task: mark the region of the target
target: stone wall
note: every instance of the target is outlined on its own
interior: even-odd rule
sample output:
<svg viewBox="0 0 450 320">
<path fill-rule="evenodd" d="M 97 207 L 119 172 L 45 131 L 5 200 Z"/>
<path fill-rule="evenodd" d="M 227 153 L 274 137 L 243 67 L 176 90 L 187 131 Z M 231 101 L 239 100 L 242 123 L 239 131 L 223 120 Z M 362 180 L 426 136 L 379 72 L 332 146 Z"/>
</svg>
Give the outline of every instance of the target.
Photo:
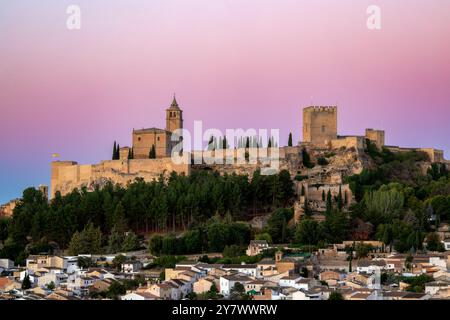
<svg viewBox="0 0 450 320">
<path fill-rule="evenodd" d="M 429 157 L 430 161 L 434 163 L 438 162 L 439 163 L 445 163 L 446 161 L 444 157 L 444 152 L 445 151 L 431 148 L 407 148 L 395 146 L 387 146 L 387 149 L 391 151 L 392 152 L 422 152 L 426 153 Z"/>
<path fill-rule="evenodd" d="M 146 181 L 151 181 L 158 178 L 160 174 L 168 175 L 172 172 L 189 175 L 191 167 L 187 164 L 176 164 L 172 162 L 171 158 L 161 158 L 157 159 L 112 160 L 103 161 L 98 164 L 90 165 L 79 165 L 75 162 L 69 161 L 58 161 L 52 162 L 51 191 L 52 198 L 58 190 L 63 196 L 76 188 L 86 187 L 91 191 L 96 185 L 102 186 L 109 181 L 118 184 L 124 185 L 138 178 L 142 178 Z"/>
<path fill-rule="evenodd" d="M 358 151 L 360 150 L 364 150 L 365 144 L 365 138 L 360 136 L 347 136 L 343 137 L 338 137 L 337 139 L 331 140 L 330 145 L 332 149 L 349 149 L 353 148 Z"/>
</svg>

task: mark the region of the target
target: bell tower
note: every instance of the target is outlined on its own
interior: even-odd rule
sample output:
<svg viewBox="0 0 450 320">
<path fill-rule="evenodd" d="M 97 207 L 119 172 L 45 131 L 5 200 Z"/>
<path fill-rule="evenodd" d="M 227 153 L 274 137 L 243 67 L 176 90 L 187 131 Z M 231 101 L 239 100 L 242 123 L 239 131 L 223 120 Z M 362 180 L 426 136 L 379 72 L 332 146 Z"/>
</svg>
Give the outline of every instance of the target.
<svg viewBox="0 0 450 320">
<path fill-rule="evenodd" d="M 176 129 L 180 129 L 183 128 L 183 123 L 182 112 L 184 112 L 180 109 L 176 100 L 175 93 L 173 99 L 173 100 L 170 106 L 166 111 L 166 130 L 172 132 L 176 130 Z"/>
</svg>

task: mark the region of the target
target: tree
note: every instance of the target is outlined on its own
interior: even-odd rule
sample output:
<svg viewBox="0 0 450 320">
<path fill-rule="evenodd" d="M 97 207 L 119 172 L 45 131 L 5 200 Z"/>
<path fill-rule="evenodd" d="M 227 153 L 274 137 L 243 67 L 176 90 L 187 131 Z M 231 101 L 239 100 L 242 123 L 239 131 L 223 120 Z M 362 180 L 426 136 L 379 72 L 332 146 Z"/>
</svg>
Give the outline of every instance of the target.
<svg viewBox="0 0 450 320">
<path fill-rule="evenodd" d="M 133 159 L 133 150 L 131 147 L 128 152 L 128 157 L 126 157 L 130 160 Z"/>
<path fill-rule="evenodd" d="M 87 269 L 91 267 L 95 266 L 95 264 L 93 260 L 89 257 L 86 257 L 80 256 L 77 259 L 77 264 L 79 268 L 83 269 Z"/>
<path fill-rule="evenodd" d="M 161 253 L 162 247 L 162 236 L 158 235 L 155 235 L 151 237 L 149 241 L 148 248 L 151 254 L 155 255 L 159 255 Z"/>
<path fill-rule="evenodd" d="M 296 231 L 295 238 L 296 243 L 302 244 L 305 245 L 316 245 L 321 237 L 319 231 L 319 225 L 317 221 L 310 219 L 303 219 L 305 220 L 301 220 L 298 226 Z"/>
<path fill-rule="evenodd" d="M 23 289 L 21 290 L 26 290 L 31 288 L 31 282 L 28 274 L 26 274 L 22 282 L 21 288 Z"/>
<path fill-rule="evenodd" d="M 82 232 L 75 232 L 70 242 L 69 247 L 69 254 L 74 255 L 83 254 L 81 253 L 90 254 L 96 254 L 100 253 L 102 248 L 101 245 L 102 238 L 102 234 L 99 228 L 95 228 L 93 224 L 89 223 L 83 230 Z"/>
<path fill-rule="evenodd" d="M 215 283 L 213 282 L 211 286 L 209 292 L 208 290 L 208 295 L 210 299 L 217 299 L 219 292 L 217 288 Z"/>
<path fill-rule="evenodd" d="M 331 292 L 328 300 L 333 300 L 337 301 L 340 300 L 344 300 L 344 299 L 341 293 L 337 291 L 332 291 L 334 292 Z"/>
<path fill-rule="evenodd" d="M 115 209 L 113 218 L 114 220 L 114 230 L 120 234 L 121 235 L 123 235 L 128 229 L 128 225 L 124 208 L 122 204 L 122 202 L 119 202 Z"/>
<path fill-rule="evenodd" d="M 355 248 L 356 254 L 356 258 L 359 259 L 367 258 L 368 254 L 373 250 L 373 248 L 370 244 L 358 243 L 357 243 Z"/>
<path fill-rule="evenodd" d="M 434 232 L 430 233 L 429 233 L 427 237 L 427 244 L 426 246 L 427 250 L 432 251 L 438 251 L 442 252 L 446 250 L 445 249 L 444 245 L 440 240 L 440 238 L 438 234 Z"/>
<path fill-rule="evenodd" d="M 322 201 L 326 202 L 325 201 L 326 199 L 325 190 L 322 190 Z"/>
<path fill-rule="evenodd" d="M 47 289 L 50 290 L 54 290 L 55 288 L 56 287 L 54 282 L 52 281 L 46 285 Z"/>
<path fill-rule="evenodd" d="M 342 210 L 343 206 L 343 202 L 342 191 L 341 186 L 339 186 L 339 191 L 337 201 L 337 206 L 339 210 Z"/>
<path fill-rule="evenodd" d="M 134 232 L 131 231 L 126 234 L 126 235 L 123 242 L 121 250 L 125 252 L 132 251 L 139 249 L 140 245 L 140 243 L 138 237 Z"/>
<path fill-rule="evenodd" d="M 302 152 L 302 158 L 303 166 L 307 168 L 313 168 L 314 166 L 314 165 L 311 161 L 311 159 L 305 147 L 304 149 L 303 147 Z"/>
<path fill-rule="evenodd" d="M 152 146 L 149 152 L 149 159 L 156 159 L 156 154 L 155 145 L 152 145 Z"/>
<path fill-rule="evenodd" d="M 239 282 L 236 282 L 234 286 L 231 290 L 230 295 L 230 299 L 233 300 L 245 300 L 249 299 L 249 296 L 246 294 L 244 285 Z"/>
<path fill-rule="evenodd" d="M 114 227 L 108 239 L 108 252 L 111 253 L 115 253 L 120 251 L 122 247 L 124 240 L 123 234 L 119 233 Z"/>
<path fill-rule="evenodd" d="M 332 201 L 332 197 L 331 192 L 332 191 L 328 190 L 326 202 L 326 213 L 328 216 L 331 212 L 333 208 Z"/>
<path fill-rule="evenodd" d="M 112 156 L 112 160 L 117 160 L 117 144 L 115 140 L 114 142 Z"/>
<path fill-rule="evenodd" d="M 292 147 L 293 145 L 292 137 L 292 133 L 289 133 L 288 144 L 289 147 Z"/>
<path fill-rule="evenodd" d="M 116 300 L 120 295 L 124 295 L 126 293 L 126 289 L 124 285 L 118 281 L 113 281 L 109 287 L 107 291 L 107 295 L 106 295 L 108 298 Z"/>
<path fill-rule="evenodd" d="M 118 255 L 113 259 L 112 263 L 113 269 L 114 267 L 117 271 L 121 271 L 121 267 L 123 263 L 125 263 L 127 260 L 126 256 L 125 256 L 121 254 L 119 255 Z"/>
<path fill-rule="evenodd" d="M 268 233 L 258 233 L 260 234 L 256 234 L 255 239 L 256 240 L 266 240 L 268 244 L 271 244 L 272 242 L 272 238 L 270 234 Z"/>
</svg>

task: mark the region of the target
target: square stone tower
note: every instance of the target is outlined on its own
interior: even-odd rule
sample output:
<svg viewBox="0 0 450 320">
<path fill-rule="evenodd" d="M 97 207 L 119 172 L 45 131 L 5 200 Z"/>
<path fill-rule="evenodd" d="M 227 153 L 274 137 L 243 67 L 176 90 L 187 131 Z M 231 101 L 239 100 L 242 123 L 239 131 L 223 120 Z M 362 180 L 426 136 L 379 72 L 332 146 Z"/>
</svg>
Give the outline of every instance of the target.
<svg viewBox="0 0 450 320">
<path fill-rule="evenodd" d="M 332 140 L 337 139 L 337 106 L 311 106 L 303 109 L 303 142 L 309 143 L 315 146 L 323 147 L 327 147 Z"/>
<path fill-rule="evenodd" d="M 366 133 L 365 137 L 371 141 L 380 149 L 385 145 L 385 131 L 383 130 L 376 130 L 369 128 L 370 129 L 366 129 Z"/>
</svg>

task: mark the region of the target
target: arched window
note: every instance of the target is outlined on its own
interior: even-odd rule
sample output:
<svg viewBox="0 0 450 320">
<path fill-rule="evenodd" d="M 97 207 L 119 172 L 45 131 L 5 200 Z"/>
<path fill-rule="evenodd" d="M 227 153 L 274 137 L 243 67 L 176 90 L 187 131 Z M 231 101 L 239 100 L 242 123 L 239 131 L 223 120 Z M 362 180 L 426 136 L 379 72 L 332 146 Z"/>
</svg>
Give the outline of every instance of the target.
<svg viewBox="0 0 450 320">
<path fill-rule="evenodd" d="M 323 134 L 326 130 L 326 129 L 325 125 L 322 125 L 322 132 Z"/>
</svg>

